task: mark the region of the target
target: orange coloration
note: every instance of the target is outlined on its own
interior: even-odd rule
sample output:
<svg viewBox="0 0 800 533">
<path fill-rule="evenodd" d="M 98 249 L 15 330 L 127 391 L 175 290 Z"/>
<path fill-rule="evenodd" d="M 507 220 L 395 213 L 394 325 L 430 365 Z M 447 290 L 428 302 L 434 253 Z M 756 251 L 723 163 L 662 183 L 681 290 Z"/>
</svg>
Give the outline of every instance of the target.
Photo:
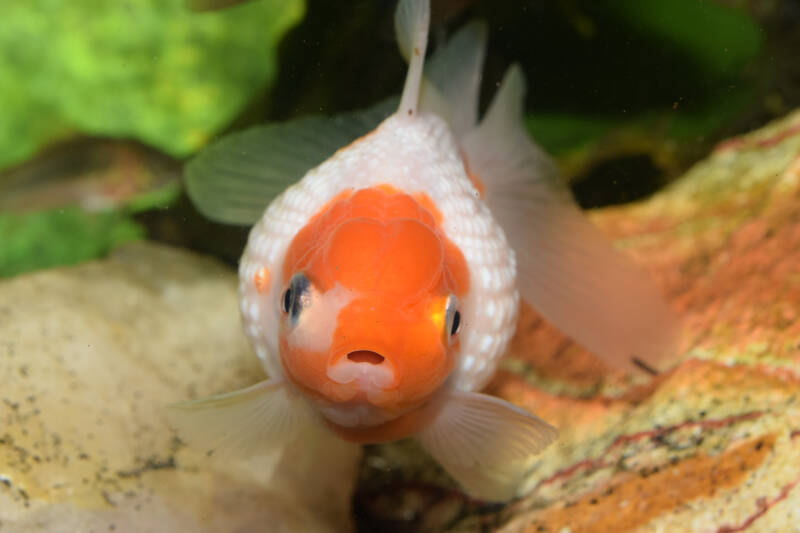
<svg viewBox="0 0 800 533">
<path fill-rule="evenodd" d="M 355 218 L 343 222 L 331 232 L 323 257 L 328 276 L 346 287 L 372 291 L 377 290 L 400 294 L 412 294 L 431 288 L 440 274 L 444 251 L 441 242 L 428 226 L 414 219 L 402 218 L 383 222 L 375 219 Z M 406 250 L 414 250 L 414 254 L 402 253 Z M 387 256 L 394 259 L 386 262 Z"/>
<path fill-rule="evenodd" d="M 444 235 L 439 226 L 442 218 L 431 199 L 422 193 L 412 196 L 398 191 L 389 185 L 381 185 L 373 188 L 344 192 L 333 199 L 300 230 L 289 246 L 284 263 L 283 278 L 285 283 L 297 272 L 314 272 L 313 281 L 323 291 L 332 288 L 341 276 L 351 280 L 366 270 L 357 258 L 345 259 L 347 254 L 382 262 L 385 267 L 405 254 L 387 255 L 387 252 L 401 252 L 404 248 L 414 251 L 412 264 L 407 267 L 408 276 L 423 275 L 426 268 L 430 269 L 436 260 L 437 248 L 431 241 L 431 235 L 439 240 L 443 249 L 441 260 L 456 294 L 466 293 L 469 285 L 468 269 L 460 250 Z M 333 260 L 339 260 L 343 263 L 326 267 L 324 254 L 316 253 L 326 244 Z M 373 249 L 381 241 L 383 255 Z M 392 284 L 383 286 L 384 290 L 391 290 Z M 346 229 L 339 229 L 343 223 L 349 223 Z M 328 242 L 332 236 L 337 240 L 333 243 Z M 396 282 L 402 285 L 404 281 L 398 278 Z M 342 238 L 356 239 L 348 242 Z"/>
<path fill-rule="evenodd" d="M 443 219 L 442 215 L 433 202 L 425 193 L 421 193 L 414 196 L 413 198 L 418 204 L 432 215 L 434 220 L 437 225 L 441 224 Z"/>
<path fill-rule="evenodd" d="M 765 435 L 742 443 L 718 455 L 698 454 L 675 465 L 667 464 L 649 471 L 643 469 L 637 474 L 624 477 L 614 485 L 585 495 L 568 504 L 553 508 L 530 517 L 524 532 L 571 530 L 576 533 L 588 533 L 598 531 L 630 531 L 643 526 L 672 509 L 684 508 L 690 503 L 712 497 L 728 488 L 737 486 L 755 471 L 774 449 L 776 435 Z"/>
<path fill-rule="evenodd" d="M 265 268 L 260 268 L 254 276 L 254 283 L 258 292 L 263 294 L 269 290 L 270 274 L 269 269 Z"/>
<path fill-rule="evenodd" d="M 426 195 L 410 196 L 387 185 L 341 194 L 329 203 L 300 230 L 288 248 L 283 267 L 283 279 L 285 283 L 296 273 L 304 272 L 321 296 L 338 286 L 347 290 L 353 298 L 341 304 L 337 316 L 325 317 L 336 324 L 325 353 L 289 343 L 285 329 L 279 341 L 282 361 L 288 377 L 311 397 L 328 403 L 365 402 L 399 415 L 424 403 L 444 381 L 454 367 L 453 353 L 458 347 L 457 338 L 451 345 L 448 335 L 443 335 L 443 318 L 448 295 L 464 296 L 469 289 L 469 274 L 465 259 L 458 248 L 445 236 L 439 225 L 441 215 Z M 391 382 L 380 387 L 350 382 L 336 382 L 329 376 L 331 365 L 358 363 L 385 366 Z"/>
</svg>

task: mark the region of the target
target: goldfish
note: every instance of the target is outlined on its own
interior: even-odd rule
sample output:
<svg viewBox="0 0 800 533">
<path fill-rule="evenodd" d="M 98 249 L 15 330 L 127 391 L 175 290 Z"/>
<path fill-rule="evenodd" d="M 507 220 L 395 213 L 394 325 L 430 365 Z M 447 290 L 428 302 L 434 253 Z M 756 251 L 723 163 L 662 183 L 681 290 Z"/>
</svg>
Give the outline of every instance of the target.
<svg viewBox="0 0 800 533">
<path fill-rule="evenodd" d="M 466 25 L 426 62 L 429 0 L 400 0 L 395 15 L 395 34 L 409 68 L 398 106 L 385 118 L 387 105 L 331 118 L 301 118 L 224 141 L 188 166 L 188 192 L 203 212 L 220 221 L 247 222 L 256 219 L 239 265 L 241 312 L 244 330 L 270 378 L 243 390 L 178 404 L 171 408 L 172 421 L 182 439 L 203 444 L 210 450 L 250 453 L 300 441 L 306 427 L 324 425 L 337 437 L 363 444 L 415 438 L 470 495 L 494 502 L 516 497 L 525 478 L 525 462 L 557 439 L 558 431 L 548 422 L 510 402 L 480 392 L 493 377 L 515 331 L 522 298 L 564 332 L 617 367 L 634 368 L 639 360 L 656 368 L 671 353 L 676 320 L 651 281 L 609 243 L 578 209 L 552 161 L 527 135 L 522 120 L 525 79 L 519 66 L 511 65 L 484 116 L 478 121 L 478 97 L 488 32 L 481 22 Z"/>
</svg>

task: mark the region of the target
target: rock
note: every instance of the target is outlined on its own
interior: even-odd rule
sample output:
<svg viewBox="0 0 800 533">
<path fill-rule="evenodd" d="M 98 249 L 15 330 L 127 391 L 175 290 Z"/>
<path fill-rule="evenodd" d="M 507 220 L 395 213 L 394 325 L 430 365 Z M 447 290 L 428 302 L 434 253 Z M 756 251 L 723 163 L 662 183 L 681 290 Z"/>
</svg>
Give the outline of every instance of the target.
<svg viewBox="0 0 800 533">
<path fill-rule="evenodd" d="M 643 203 L 594 212 L 595 221 L 653 275 L 685 321 L 683 347 L 670 370 L 656 377 L 622 375 L 606 369 L 598 359 L 567 339 L 528 308 L 521 315 L 520 326 L 504 368 L 489 387 L 489 391 L 525 407 L 561 429 L 559 441 L 532 461 L 524 496 L 507 506 L 490 506 L 465 498 L 425 457 L 396 445 L 371 448 L 364 462 L 356 505 L 370 525 L 392 526 L 396 532 L 426 530 L 530 532 L 762 531 L 796 531 L 800 520 L 800 280 L 800 111 L 755 132 L 724 143 L 673 185 Z"/>
<path fill-rule="evenodd" d="M 107 260 L 22 276 L 0 283 L 0 452 L 0 530 L 4 532 L 182 532 L 340 531 L 349 529 L 350 496 L 360 451 L 354 446 L 335 439 L 316 439 L 299 447 L 250 460 L 221 462 L 185 447 L 167 425 L 164 407 L 173 402 L 240 388 L 265 378 L 240 329 L 235 274 L 215 262 L 161 246 L 139 243 L 120 248 Z"/>
</svg>

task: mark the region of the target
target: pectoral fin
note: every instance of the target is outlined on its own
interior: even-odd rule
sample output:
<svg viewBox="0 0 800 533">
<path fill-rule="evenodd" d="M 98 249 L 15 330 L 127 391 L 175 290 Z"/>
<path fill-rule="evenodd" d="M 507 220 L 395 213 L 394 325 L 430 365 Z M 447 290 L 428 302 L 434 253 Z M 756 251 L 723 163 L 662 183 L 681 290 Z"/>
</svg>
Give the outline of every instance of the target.
<svg viewBox="0 0 800 533">
<path fill-rule="evenodd" d="M 396 99 L 390 98 L 362 111 L 339 114 L 331 117 L 309 116 L 285 122 L 266 124 L 228 135 L 206 147 L 185 166 L 185 177 L 188 194 L 199 211 L 212 220 L 230 224 L 251 225 L 260 218 L 266 206 L 285 189 L 299 180 L 309 171 L 333 155 L 336 151 L 373 130 L 379 123 L 393 112 L 397 104 Z"/>
<path fill-rule="evenodd" d="M 171 423 L 177 430 L 180 438 L 197 449 L 224 456 L 245 457 L 282 446 L 297 438 L 305 427 L 317 422 L 311 409 L 302 398 L 289 388 L 284 380 L 268 380 L 238 391 L 168 406 L 168 415 Z"/>
<path fill-rule="evenodd" d="M 528 460 L 556 439 L 558 433 L 556 429 L 536 416 L 504 400 L 484 394 L 453 391 L 440 400 L 438 411 L 433 419 L 417 436 L 420 443 L 470 495 L 492 501 L 505 501 L 515 496 L 519 485 L 525 478 Z"/>
</svg>

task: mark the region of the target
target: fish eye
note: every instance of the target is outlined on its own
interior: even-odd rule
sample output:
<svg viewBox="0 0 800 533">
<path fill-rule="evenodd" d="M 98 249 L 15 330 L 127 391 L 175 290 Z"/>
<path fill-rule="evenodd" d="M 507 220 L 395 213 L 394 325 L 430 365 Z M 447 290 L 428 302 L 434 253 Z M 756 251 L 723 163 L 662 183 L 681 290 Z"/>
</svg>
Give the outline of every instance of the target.
<svg viewBox="0 0 800 533">
<path fill-rule="evenodd" d="M 307 276 L 302 272 L 294 275 L 291 279 L 281 298 L 281 309 L 283 313 L 288 315 L 292 324 L 296 323 L 303 309 L 309 305 L 311 300 L 311 283 Z"/>
<path fill-rule="evenodd" d="M 460 328 L 460 311 L 456 310 L 453 316 L 452 325 L 451 323 L 450 331 L 450 335 L 452 336 L 456 334 Z"/>
<path fill-rule="evenodd" d="M 459 303 L 458 298 L 454 295 L 450 295 L 447 300 L 445 330 L 448 336 L 449 343 L 453 342 L 455 335 L 459 332 L 461 325 L 461 314 L 459 308 Z"/>
<path fill-rule="evenodd" d="M 291 286 L 284 291 L 282 301 L 282 311 L 287 314 L 290 310 L 293 299 L 293 292 Z"/>
</svg>

